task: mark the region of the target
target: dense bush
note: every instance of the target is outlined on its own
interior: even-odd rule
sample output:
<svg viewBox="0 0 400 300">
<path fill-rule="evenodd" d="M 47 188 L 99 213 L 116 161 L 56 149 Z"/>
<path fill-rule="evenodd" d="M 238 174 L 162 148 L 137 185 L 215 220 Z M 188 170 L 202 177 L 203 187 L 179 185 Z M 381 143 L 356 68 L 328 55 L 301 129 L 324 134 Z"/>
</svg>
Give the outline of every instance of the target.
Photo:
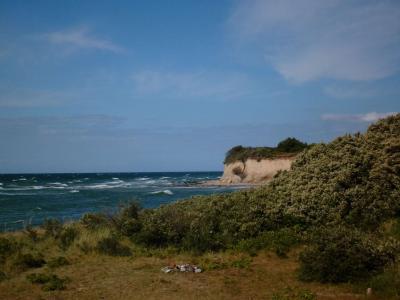
<svg viewBox="0 0 400 300">
<path fill-rule="evenodd" d="M 43 258 L 43 255 L 39 254 L 34 255 L 30 253 L 22 254 L 23 253 L 18 253 L 15 257 L 13 263 L 13 265 L 17 268 L 21 270 L 24 270 L 32 268 L 39 268 L 43 266 L 46 262 Z"/>
<path fill-rule="evenodd" d="M 47 262 L 47 266 L 54 269 L 55 268 L 62 267 L 60 266 L 65 266 L 70 264 L 68 260 L 64 257 L 63 256 L 59 256 L 51 259 Z"/>
<path fill-rule="evenodd" d="M 372 288 L 372 290 L 376 292 L 385 297 L 384 299 L 400 299 L 400 266 L 399 265 L 395 266 L 392 266 L 388 268 L 382 273 L 375 276 L 368 281 L 365 285 Z"/>
<path fill-rule="evenodd" d="M 54 274 L 33 273 L 26 276 L 27 280 L 34 284 L 43 284 L 42 288 L 44 291 L 48 291 L 61 290 L 65 289 L 65 283 L 69 280 L 66 278 L 61 278 Z"/>
<path fill-rule="evenodd" d="M 104 254 L 112 256 L 127 256 L 131 255 L 131 251 L 129 247 L 122 245 L 119 241 L 115 236 L 111 236 L 102 239 L 98 241 L 96 249 L 100 254 Z"/>
<path fill-rule="evenodd" d="M 6 238 L 0 237 L 0 264 L 4 263 L 7 258 L 15 251 L 16 247 L 15 243 L 14 243 L 10 240 Z"/>
<path fill-rule="evenodd" d="M 7 279 L 7 275 L 2 271 L 0 271 L 0 282 Z"/>
<path fill-rule="evenodd" d="M 290 138 L 290 137 L 278 143 L 277 147 L 277 151 L 278 150 L 282 152 L 294 153 L 299 152 L 303 150 L 308 146 L 307 144 L 300 141 L 295 138 Z"/>
<path fill-rule="evenodd" d="M 58 237 L 62 230 L 63 226 L 61 222 L 57 219 L 46 219 L 41 226 L 44 230 L 45 231 L 45 235 L 49 237 L 58 238 Z"/>
<path fill-rule="evenodd" d="M 105 214 L 101 213 L 85 213 L 80 220 L 81 224 L 85 227 L 89 229 L 94 230 L 104 226 L 110 225 L 108 217 Z"/>
<path fill-rule="evenodd" d="M 322 282 L 331 282 L 335 283 L 353 281 L 371 276 L 381 271 L 384 267 L 393 262 L 399 249 L 399 245 L 392 241 L 383 242 L 373 237 L 368 236 L 363 232 L 356 229 L 350 229 L 340 226 L 333 228 L 327 228 L 317 231 L 313 237 L 311 246 L 302 252 L 300 256 L 300 268 L 299 273 L 300 279 L 307 281 L 316 280 Z"/>
<path fill-rule="evenodd" d="M 132 202 L 124 206 L 123 206 L 119 212 L 115 216 L 110 218 L 112 223 L 113 223 L 119 232 L 126 236 L 131 236 L 136 233 L 140 231 L 142 225 L 139 219 L 139 214 L 141 210 L 140 204 L 136 202 Z"/>
<path fill-rule="evenodd" d="M 298 140 L 294 138 L 288 138 L 278 143 L 277 147 L 244 147 L 240 145 L 232 148 L 227 152 L 225 157 L 224 164 L 232 163 L 236 161 L 240 161 L 244 162 L 248 159 L 254 159 L 259 160 L 269 158 L 284 156 L 292 156 L 300 152 L 308 147 L 307 143 L 303 143 Z"/>
<path fill-rule="evenodd" d="M 58 238 L 59 240 L 59 244 L 61 249 L 65 250 L 72 244 L 79 234 L 79 232 L 76 228 L 72 227 L 65 227 L 60 233 Z"/>
</svg>

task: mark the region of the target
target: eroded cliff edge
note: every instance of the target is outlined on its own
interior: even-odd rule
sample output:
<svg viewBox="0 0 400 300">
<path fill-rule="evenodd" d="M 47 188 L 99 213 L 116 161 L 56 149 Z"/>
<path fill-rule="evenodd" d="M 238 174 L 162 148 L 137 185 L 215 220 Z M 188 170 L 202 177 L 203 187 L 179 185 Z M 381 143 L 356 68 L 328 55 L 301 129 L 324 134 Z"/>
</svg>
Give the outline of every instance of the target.
<svg viewBox="0 0 400 300">
<path fill-rule="evenodd" d="M 291 157 L 286 157 L 266 159 L 257 160 L 255 159 L 248 159 L 244 161 L 237 161 L 230 163 L 224 165 L 224 171 L 223 175 L 220 180 L 219 179 L 220 184 L 256 184 L 265 182 L 271 179 L 278 171 L 283 170 L 290 170 L 291 165 L 295 158 L 295 156 L 289 156 Z"/>
</svg>

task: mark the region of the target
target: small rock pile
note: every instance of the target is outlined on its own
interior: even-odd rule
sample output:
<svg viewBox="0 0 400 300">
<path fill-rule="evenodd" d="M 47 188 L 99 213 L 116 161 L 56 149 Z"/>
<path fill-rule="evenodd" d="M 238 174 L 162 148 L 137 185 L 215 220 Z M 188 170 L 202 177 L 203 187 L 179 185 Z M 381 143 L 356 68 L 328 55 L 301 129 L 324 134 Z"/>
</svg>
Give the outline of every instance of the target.
<svg viewBox="0 0 400 300">
<path fill-rule="evenodd" d="M 194 265 L 186 264 L 182 264 L 180 265 L 176 265 L 163 267 L 161 270 L 161 271 L 165 273 L 176 272 L 184 272 L 201 273 L 202 271 L 202 269 Z"/>
</svg>

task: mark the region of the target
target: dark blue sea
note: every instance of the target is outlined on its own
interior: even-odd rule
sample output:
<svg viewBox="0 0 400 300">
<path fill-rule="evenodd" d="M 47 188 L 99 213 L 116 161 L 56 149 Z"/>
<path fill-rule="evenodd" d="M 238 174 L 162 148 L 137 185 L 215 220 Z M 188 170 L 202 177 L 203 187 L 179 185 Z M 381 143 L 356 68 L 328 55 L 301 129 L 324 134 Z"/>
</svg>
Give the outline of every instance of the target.
<svg viewBox="0 0 400 300">
<path fill-rule="evenodd" d="M 6 174 L 0 175 L 0 231 L 20 229 L 27 225 L 39 225 L 45 218 L 57 218 L 64 222 L 80 218 L 84 213 L 97 211 L 101 211 L 109 213 L 117 210 L 119 206 L 133 200 L 137 201 L 145 208 L 152 208 L 181 199 L 189 198 L 194 195 L 201 195 L 231 191 L 239 187 L 198 186 L 201 181 L 218 179 L 222 174 L 221 172 L 161 172 L 159 173 L 122 173 L 58 174 Z"/>
</svg>

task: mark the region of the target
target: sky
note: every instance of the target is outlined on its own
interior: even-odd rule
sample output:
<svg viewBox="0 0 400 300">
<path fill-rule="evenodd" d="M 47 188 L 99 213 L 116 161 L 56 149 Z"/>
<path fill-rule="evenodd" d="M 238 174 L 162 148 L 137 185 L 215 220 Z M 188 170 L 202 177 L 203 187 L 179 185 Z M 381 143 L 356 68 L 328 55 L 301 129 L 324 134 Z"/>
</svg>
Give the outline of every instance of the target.
<svg viewBox="0 0 400 300">
<path fill-rule="evenodd" d="M 290 135 L 309 143 L 330 141 L 339 135 L 364 131 L 371 122 L 400 111 L 400 1 L 339 0 L 255 1 L 251 0 L 187 1 L 15 1 L 1 0 L 0 5 L 0 173 L 80 172 L 201 171 L 222 170 L 224 155 L 232 146 L 273 146 Z"/>
</svg>

